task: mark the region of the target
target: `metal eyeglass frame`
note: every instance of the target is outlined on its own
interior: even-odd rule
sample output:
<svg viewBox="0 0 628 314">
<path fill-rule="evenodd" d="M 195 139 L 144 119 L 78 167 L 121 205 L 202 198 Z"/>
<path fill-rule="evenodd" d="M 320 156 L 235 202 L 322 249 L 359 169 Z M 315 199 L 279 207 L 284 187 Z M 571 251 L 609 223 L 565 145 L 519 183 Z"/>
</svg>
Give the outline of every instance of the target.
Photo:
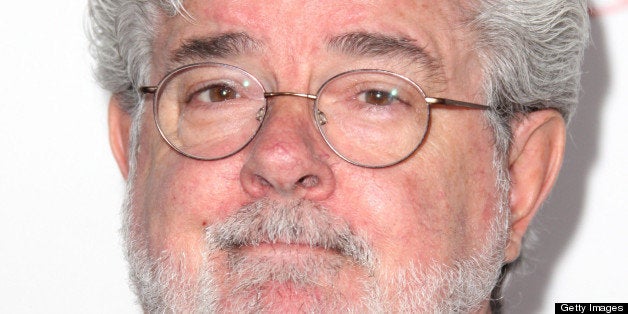
<svg viewBox="0 0 628 314">
<path fill-rule="evenodd" d="M 224 156 L 209 158 L 197 156 L 184 152 L 173 144 L 165 135 L 158 121 L 158 107 L 159 95 L 163 87 L 173 77 L 182 72 L 187 71 L 193 68 L 208 66 L 216 66 L 234 69 L 242 72 L 254 80 L 264 91 L 263 95 L 265 99 L 283 96 L 298 97 L 314 100 L 313 113 L 317 129 L 330 149 L 338 156 L 347 162 L 354 165 L 367 168 L 383 168 L 392 166 L 401 163 L 414 153 L 422 144 L 425 138 L 425 133 L 415 147 L 407 155 L 396 161 L 381 165 L 369 165 L 357 162 L 345 156 L 337 150 L 327 138 L 321 127 L 326 123 L 324 114 L 318 110 L 317 102 L 321 91 L 325 88 L 328 83 L 341 76 L 357 72 L 362 73 L 379 73 L 393 76 L 401 79 L 407 82 L 419 91 L 424 98 L 427 105 L 427 124 L 425 130 L 429 129 L 431 121 L 431 105 L 441 105 L 453 107 L 461 107 L 473 109 L 486 110 L 490 109 L 490 106 L 445 98 L 426 96 L 422 88 L 416 83 L 410 79 L 400 74 L 386 70 L 378 69 L 358 69 L 343 72 L 333 76 L 324 82 L 315 94 L 292 92 L 267 92 L 257 78 L 244 69 L 231 65 L 213 62 L 204 62 L 186 65 L 178 68 L 170 72 L 161 79 L 157 85 L 149 86 L 141 86 L 138 91 L 143 94 L 149 94 L 153 95 L 153 113 L 155 124 L 161 136 L 172 149 L 185 156 L 196 160 L 209 161 L 224 159 L 234 155 L 246 147 L 255 137 L 261 128 L 266 116 L 268 102 L 266 102 L 262 113 L 256 117 L 260 122 L 260 125 L 250 138 L 239 148 L 233 152 Z"/>
</svg>

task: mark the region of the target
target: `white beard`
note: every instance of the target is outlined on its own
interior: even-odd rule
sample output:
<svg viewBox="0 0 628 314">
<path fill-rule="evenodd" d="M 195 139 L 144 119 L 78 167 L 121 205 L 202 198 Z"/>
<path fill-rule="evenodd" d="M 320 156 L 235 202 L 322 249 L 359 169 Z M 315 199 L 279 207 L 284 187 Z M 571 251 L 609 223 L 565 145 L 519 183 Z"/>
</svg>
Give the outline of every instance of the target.
<svg viewBox="0 0 628 314">
<path fill-rule="evenodd" d="M 293 312 L 324 313 L 333 312 L 362 313 L 366 312 L 463 313 L 474 311 L 487 300 L 498 279 L 502 264 L 507 231 L 503 206 L 497 209 L 483 247 L 467 258 L 449 265 L 435 263 L 406 265 L 404 269 L 392 271 L 378 268 L 378 258 L 363 237 L 353 233 L 348 224 L 334 217 L 325 210 L 307 201 L 279 203 L 262 200 L 241 209 L 224 221 L 208 227 L 206 231 L 206 251 L 201 253 L 203 262 L 197 275 L 190 276 L 187 271 L 185 254 L 177 252 L 165 252 L 157 259 L 149 257 L 145 237 L 140 226 L 134 226 L 131 207 L 132 202 L 128 196 L 124 210 L 126 215 L 124 230 L 132 283 L 145 311 L 150 313 L 176 312 L 210 313 L 217 312 L 241 313 L 256 312 Z M 298 259 L 268 262 L 267 258 L 251 256 L 238 250 L 244 245 L 248 247 L 267 243 L 290 243 L 328 250 L 335 253 L 323 254 L 301 254 Z M 351 299 L 334 285 L 338 275 L 347 265 L 363 269 L 362 279 L 353 283 L 352 288 L 359 291 L 360 298 Z M 311 289 L 326 288 L 323 293 L 313 293 Z M 280 294 L 274 292 L 275 286 L 283 287 Z"/>
</svg>

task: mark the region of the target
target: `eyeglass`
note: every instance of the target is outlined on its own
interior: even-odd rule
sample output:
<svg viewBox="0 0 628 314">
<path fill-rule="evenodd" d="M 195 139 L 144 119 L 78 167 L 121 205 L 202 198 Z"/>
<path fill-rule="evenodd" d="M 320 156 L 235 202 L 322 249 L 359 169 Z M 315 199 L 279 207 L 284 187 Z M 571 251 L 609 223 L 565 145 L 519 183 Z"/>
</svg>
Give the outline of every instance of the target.
<svg viewBox="0 0 628 314">
<path fill-rule="evenodd" d="M 155 86 L 144 86 L 139 89 L 142 94 L 154 94 L 153 105 L 155 123 L 163 139 L 176 151 L 188 157 L 200 160 L 219 160 L 233 155 L 241 150 L 255 137 L 261 126 L 268 110 L 268 99 L 281 96 L 301 97 L 314 100 L 313 119 L 316 127 L 329 147 L 341 158 L 354 165 L 370 168 L 381 168 L 398 164 L 414 153 L 421 144 L 429 125 L 430 107 L 435 104 L 488 110 L 489 106 L 442 98 L 427 97 L 419 85 L 404 76 L 384 70 L 372 69 L 353 70 L 336 75 L 326 81 L 315 94 L 288 92 L 267 92 L 259 81 L 245 70 L 231 65 L 209 62 L 183 66 L 169 73 Z"/>
</svg>

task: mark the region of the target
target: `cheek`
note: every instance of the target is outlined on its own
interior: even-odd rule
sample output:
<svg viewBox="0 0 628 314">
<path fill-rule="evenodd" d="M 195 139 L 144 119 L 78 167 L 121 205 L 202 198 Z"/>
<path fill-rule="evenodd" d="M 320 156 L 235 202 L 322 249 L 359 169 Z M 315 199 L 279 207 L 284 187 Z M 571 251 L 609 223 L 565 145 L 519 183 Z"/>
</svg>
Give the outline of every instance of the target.
<svg viewBox="0 0 628 314">
<path fill-rule="evenodd" d="M 348 208 L 342 214 L 348 219 L 357 230 L 363 230 L 379 255 L 383 265 L 403 265 L 413 261 L 423 261 L 427 263 L 434 261 L 450 262 L 454 259 L 461 259 L 470 254 L 475 249 L 481 247 L 490 222 L 495 214 L 494 210 L 497 198 L 494 191 L 495 178 L 491 163 L 492 153 L 491 149 L 481 150 L 476 147 L 469 150 L 440 150 L 433 147 L 427 147 L 411 160 L 392 168 L 373 170 L 367 172 L 350 169 L 344 171 L 336 171 L 338 186 L 331 208 Z M 459 143 L 448 143 L 456 144 L 460 147 L 470 147 Z"/>
<path fill-rule="evenodd" d="M 350 181 L 351 191 L 360 191 L 358 195 L 350 195 L 356 192 L 346 192 L 344 199 L 350 200 L 353 211 L 351 218 L 355 227 L 366 232 L 383 265 L 406 264 L 410 261 L 420 261 L 439 260 L 446 261 L 448 257 L 458 255 L 453 244 L 458 243 L 463 238 L 460 231 L 461 221 L 452 215 L 449 202 L 452 201 L 433 179 L 415 176 L 408 177 L 377 175 L 367 179 Z"/>
<path fill-rule="evenodd" d="M 135 214 L 139 219 L 148 240 L 148 248 L 154 255 L 164 251 L 173 252 L 184 252 L 192 256 L 201 250 L 205 227 L 225 217 L 230 212 L 243 205 L 246 200 L 242 199 L 241 187 L 238 174 L 241 168 L 241 161 L 236 157 L 221 161 L 205 162 L 183 157 L 172 151 L 162 142 L 146 150 L 155 152 L 149 156 L 145 155 L 139 156 L 138 175 L 135 186 L 136 195 L 133 208 Z"/>
</svg>

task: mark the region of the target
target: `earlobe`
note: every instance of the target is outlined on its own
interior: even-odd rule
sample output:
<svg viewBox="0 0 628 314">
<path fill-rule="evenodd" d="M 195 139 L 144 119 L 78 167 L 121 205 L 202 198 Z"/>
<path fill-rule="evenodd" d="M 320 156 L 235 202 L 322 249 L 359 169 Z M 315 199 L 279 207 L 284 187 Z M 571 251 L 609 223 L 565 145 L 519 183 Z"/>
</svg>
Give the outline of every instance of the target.
<svg viewBox="0 0 628 314">
<path fill-rule="evenodd" d="M 129 141 L 129 136 L 131 121 L 131 117 L 121 106 L 115 94 L 111 98 L 109 103 L 108 116 L 109 136 L 110 144 L 114 157 L 125 180 L 128 178 L 129 165 L 128 163 Z"/>
<path fill-rule="evenodd" d="M 506 250 L 506 262 L 512 262 L 519 256 L 523 237 L 536 212 L 547 197 L 558 175 L 562 163 L 565 141 L 565 123 L 560 113 L 554 110 L 540 110 L 529 114 L 515 122 L 513 129 L 513 140 L 509 157 L 509 171 L 511 179 L 510 200 L 510 231 L 508 244 Z"/>
</svg>

